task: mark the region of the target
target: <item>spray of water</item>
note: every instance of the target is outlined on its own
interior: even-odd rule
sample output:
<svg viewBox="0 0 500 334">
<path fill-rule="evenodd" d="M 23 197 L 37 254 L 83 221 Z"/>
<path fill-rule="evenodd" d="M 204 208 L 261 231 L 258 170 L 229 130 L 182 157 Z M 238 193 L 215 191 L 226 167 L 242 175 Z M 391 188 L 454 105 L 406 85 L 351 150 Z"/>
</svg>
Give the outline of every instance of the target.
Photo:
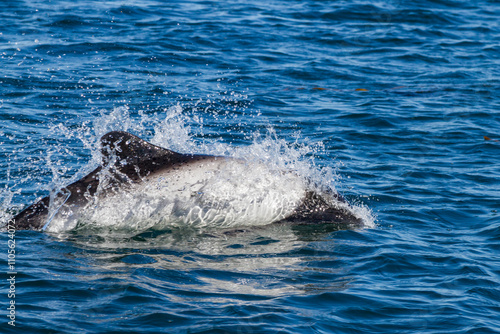
<svg viewBox="0 0 500 334">
<path fill-rule="evenodd" d="M 338 180 L 335 169 L 316 166 L 315 155 L 323 149 L 322 144 L 304 144 L 300 142 L 300 134 L 296 134 L 292 143 L 280 137 L 272 126 L 242 134 L 250 145 L 231 145 L 231 141 L 205 135 L 206 123 L 234 122 L 235 128 L 244 129 L 246 125 L 237 122 L 227 114 L 200 114 L 196 106 L 191 110 L 186 110 L 179 104 L 154 113 L 139 112 L 132 116 L 128 107 L 118 107 L 109 112 L 101 111 L 100 116 L 92 122 L 87 122 L 77 127 L 68 127 L 62 124 L 53 125 L 49 132 L 61 136 L 67 141 L 75 141 L 85 148 L 87 162 L 75 167 L 67 167 L 61 156 L 72 158 L 74 163 L 83 160 L 81 152 L 70 151 L 63 142 L 52 146 L 45 158 L 45 170 L 50 170 L 51 180 L 49 186 L 51 190 L 48 231 L 59 232 L 76 227 L 76 223 L 70 224 L 50 221 L 64 203 L 68 195 L 64 190 L 64 186 L 79 179 L 97 167 L 101 163 L 100 137 L 109 131 L 118 130 L 131 132 L 157 145 L 179 152 L 227 156 L 238 162 L 209 180 L 204 178 L 200 189 L 187 189 L 185 203 L 155 201 L 154 189 L 141 189 L 141 191 L 153 195 L 133 198 L 126 194 L 106 203 L 93 203 L 99 208 L 84 217 L 87 221 L 95 222 L 108 227 L 113 224 L 118 228 L 125 228 L 124 222 L 131 228 L 147 229 L 159 225 L 189 224 L 198 226 L 217 225 L 224 227 L 243 225 L 258 225 L 278 220 L 296 205 L 305 187 L 315 187 L 320 191 L 334 191 Z M 4 223 L 13 215 L 12 204 L 14 196 L 20 195 L 23 182 L 33 183 L 31 179 L 19 177 L 14 186 L 6 186 L 0 193 L 1 204 L 0 217 Z M 362 205 L 349 208 L 365 222 L 365 227 L 374 227 L 374 219 L 369 209 Z M 258 206 L 262 202 L 275 204 L 269 207 Z M 151 219 L 155 214 L 159 217 L 172 216 L 170 220 L 162 218 Z M 196 198 L 195 192 L 211 195 Z M 185 211 L 182 206 L 193 206 Z M 132 216 L 132 211 L 135 218 L 131 220 L 126 218 Z M 129 203 L 126 208 L 120 203 Z M 267 196 L 263 202 L 262 196 Z"/>
</svg>

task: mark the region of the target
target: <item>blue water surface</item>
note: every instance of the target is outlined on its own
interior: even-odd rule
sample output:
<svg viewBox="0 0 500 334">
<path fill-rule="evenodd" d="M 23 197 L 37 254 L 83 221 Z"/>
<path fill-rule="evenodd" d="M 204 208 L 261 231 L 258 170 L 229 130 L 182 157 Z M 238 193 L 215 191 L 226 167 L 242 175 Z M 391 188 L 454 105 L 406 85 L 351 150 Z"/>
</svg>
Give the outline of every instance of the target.
<svg viewBox="0 0 500 334">
<path fill-rule="evenodd" d="M 333 170 L 335 186 L 354 204 L 370 209 L 376 221 L 375 228 L 337 231 L 330 226 L 280 226 L 232 231 L 175 230 L 127 235 L 71 234 L 64 237 L 32 231 L 15 232 L 15 297 L 9 297 L 9 285 L 5 280 L 0 294 L 1 332 L 51 333 L 500 333 L 500 3 L 494 0 L 372 1 L 259 0 L 245 1 L 187 1 L 18 0 L 1 2 L 0 13 L 0 216 L 4 220 L 52 189 L 88 173 L 97 154 L 95 144 L 106 130 L 126 130 L 148 139 L 160 134 L 180 147 L 187 142 L 194 148 L 253 146 L 264 137 L 271 149 L 284 145 L 312 164 L 311 170 Z M 0 238 L 3 277 L 9 278 L 8 255 L 10 234 L 3 231 Z M 9 324 L 9 302 L 15 301 L 15 327 Z M 288 150 L 277 150 L 282 156 L 286 160 Z"/>
</svg>

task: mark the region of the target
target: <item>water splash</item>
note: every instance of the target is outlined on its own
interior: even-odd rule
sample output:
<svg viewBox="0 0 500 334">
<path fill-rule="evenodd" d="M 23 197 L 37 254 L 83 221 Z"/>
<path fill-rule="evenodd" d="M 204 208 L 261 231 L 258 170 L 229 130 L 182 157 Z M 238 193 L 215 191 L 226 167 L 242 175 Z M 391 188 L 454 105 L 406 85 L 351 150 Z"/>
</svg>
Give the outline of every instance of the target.
<svg viewBox="0 0 500 334">
<path fill-rule="evenodd" d="M 323 149 L 322 144 L 302 143 L 300 133 L 294 133 L 292 144 L 280 137 L 271 125 L 245 134 L 248 145 L 235 145 L 225 142 L 225 138 L 216 138 L 205 135 L 206 126 L 210 127 L 215 123 L 236 122 L 234 115 L 227 113 L 211 113 L 200 116 L 199 103 L 187 108 L 179 104 L 151 113 L 140 111 L 133 116 L 128 107 L 117 107 L 108 113 L 101 111 L 100 116 L 92 122 L 87 122 L 77 127 L 68 127 L 63 124 L 58 124 L 51 127 L 49 132 L 64 137 L 65 141 L 77 140 L 91 159 L 77 167 L 68 167 L 60 157 L 73 158 L 73 164 L 82 160 L 81 151 L 72 151 L 64 145 L 64 141 L 51 146 L 45 160 L 45 167 L 51 171 L 51 200 L 49 217 L 53 217 L 69 195 L 65 193 L 64 186 L 81 178 L 99 165 L 101 161 L 100 137 L 111 130 L 128 131 L 148 140 L 154 144 L 180 152 L 227 156 L 246 163 L 237 166 L 209 182 L 205 182 L 202 190 L 213 194 L 226 205 L 236 209 L 232 211 L 225 211 L 223 218 L 217 210 L 204 212 L 199 208 L 184 212 L 180 210 L 191 223 L 196 222 L 200 226 L 219 224 L 226 227 L 249 224 L 259 224 L 258 219 L 264 217 L 267 222 L 279 220 L 300 199 L 296 195 L 306 187 L 312 187 L 322 192 L 328 191 L 335 192 L 338 176 L 332 167 L 320 167 L 316 164 L 315 155 Z M 118 212 L 110 217 L 127 219 L 127 213 L 134 209 L 138 217 L 148 217 L 148 207 L 154 211 L 151 205 L 153 198 L 146 197 L 133 200 L 124 195 L 103 209 Z M 369 209 L 361 205 L 355 205 L 351 210 L 364 220 L 366 227 L 374 227 L 373 217 Z M 259 197 L 258 191 L 262 191 L 269 197 L 266 201 L 277 205 L 273 208 L 264 208 L 254 204 L 263 199 Z M 60 232 L 77 226 L 52 223 L 49 219 L 48 231 Z M 149 228 L 159 222 L 141 221 L 125 221 L 134 228 Z M 8 189 L 2 193 L 3 209 L 11 204 L 14 193 Z M 94 215 L 90 215 L 91 220 L 105 222 L 107 217 L 97 210 Z M 212 203 L 208 195 L 201 204 L 217 208 L 215 196 Z M 156 203 L 157 207 L 161 206 L 167 209 L 176 203 Z M 134 203 L 127 211 L 119 203 Z M 245 123 L 239 120 L 238 127 L 245 128 Z M 266 172 L 258 171 L 260 166 L 265 166 Z M 231 194 L 234 189 L 238 189 L 238 194 Z M 240 180 L 235 188 L 234 180 Z M 245 181 L 239 176 L 246 175 Z M 282 171 L 290 171 L 289 175 Z M 108 221 L 107 226 L 113 223 Z"/>
</svg>

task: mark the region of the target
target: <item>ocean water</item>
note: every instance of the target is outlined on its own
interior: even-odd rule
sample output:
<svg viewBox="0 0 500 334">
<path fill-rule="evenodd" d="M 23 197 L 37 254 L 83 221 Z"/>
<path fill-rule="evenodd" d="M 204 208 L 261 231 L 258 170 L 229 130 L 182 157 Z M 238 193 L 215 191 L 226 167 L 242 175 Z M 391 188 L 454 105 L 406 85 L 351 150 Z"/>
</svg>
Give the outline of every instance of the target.
<svg viewBox="0 0 500 334">
<path fill-rule="evenodd" d="M 154 143 L 179 152 L 227 155 L 286 169 L 342 193 L 363 218 L 365 227 L 340 231 L 330 224 L 295 226 L 273 224 L 225 229 L 182 226 L 164 230 L 67 232 L 1 231 L 0 254 L 4 283 L 0 293 L 0 332 L 50 333 L 500 333 L 500 4 L 497 0 L 461 1 L 441 0 L 414 2 L 398 1 L 168 1 L 18 0 L 1 2 L 0 11 L 0 215 L 3 223 L 24 207 L 90 172 L 100 162 L 99 137 L 111 130 L 128 131 Z"/>
</svg>

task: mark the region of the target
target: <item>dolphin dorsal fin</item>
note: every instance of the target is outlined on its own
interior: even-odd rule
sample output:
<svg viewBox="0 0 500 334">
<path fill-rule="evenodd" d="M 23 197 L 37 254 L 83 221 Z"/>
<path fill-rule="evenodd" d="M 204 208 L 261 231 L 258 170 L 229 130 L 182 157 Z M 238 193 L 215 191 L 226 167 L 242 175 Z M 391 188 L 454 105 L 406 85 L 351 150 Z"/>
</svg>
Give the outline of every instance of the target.
<svg viewBox="0 0 500 334">
<path fill-rule="evenodd" d="M 101 150 L 103 158 L 103 166 L 113 164 L 119 168 L 126 165 L 137 165 L 144 161 L 153 160 L 157 158 L 162 158 L 170 156 L 175 156 L 181 154 L 154 145 L 136 136 L 124 131 L 112 131 L 101 137 Z"/>
</svg>

